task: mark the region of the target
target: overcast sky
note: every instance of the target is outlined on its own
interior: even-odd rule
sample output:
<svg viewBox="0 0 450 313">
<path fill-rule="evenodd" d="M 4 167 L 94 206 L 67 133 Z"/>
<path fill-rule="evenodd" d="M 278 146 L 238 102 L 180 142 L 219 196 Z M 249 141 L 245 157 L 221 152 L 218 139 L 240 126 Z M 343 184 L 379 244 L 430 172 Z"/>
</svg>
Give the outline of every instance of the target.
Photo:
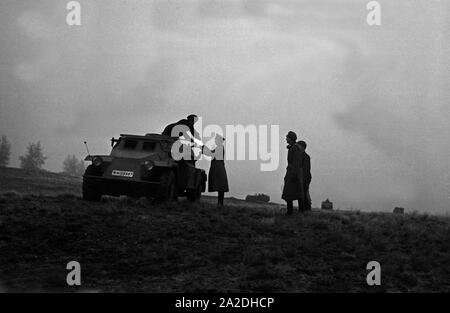
<svg viewBox="0 0 450 313">
<path fill-rule="evenodd" d="M 230 184 L 230 195 L 240 197 L 257 192 L 269 193 L 273 201 L 281 202 L 281 187 L 286 164 L 285 133 L 291 129 L 307 142 L 312 161 L 313 180 L 311 190 L 314 207 L 328 196 L 340 208 L 358 208 L 364 210 L 391 210 L 395 205 L 412 209 L 450 212 L 450 108 L 449 104 L 450 60 L 449 1 L 417 0 L 380 1 L 382 9 L 382 26 L 369 27 L 366 22 L 366 1 L 356 0 L 267 1 L 263 0 L 129 1 L 81 1 L 81 27 L 69 27 L 66 23 L 66 0 L 1 0 L 0 7 L 0 133 L 8 136 L 13 146 L 11 166 L 18 166 L 18 156 L 24 153 L 28 143 L 40 140 L 48 157 L 44 168 L 61 172 L 62 161 L 69 154 L 85 157 L 84 139 L 89 142 L 91 153 L 109 154 L 109 139 L 122 133 L 160 132 L 165 125 L 193 113 L 203 116 L 203 124 L 280 125 L 280 166 L 276 172 L 260 172 L 260 161 L 228 161 L 226 165 Z M 201 162 L 200 166 L 208 170 L 209 163 Z"/>
</svg>

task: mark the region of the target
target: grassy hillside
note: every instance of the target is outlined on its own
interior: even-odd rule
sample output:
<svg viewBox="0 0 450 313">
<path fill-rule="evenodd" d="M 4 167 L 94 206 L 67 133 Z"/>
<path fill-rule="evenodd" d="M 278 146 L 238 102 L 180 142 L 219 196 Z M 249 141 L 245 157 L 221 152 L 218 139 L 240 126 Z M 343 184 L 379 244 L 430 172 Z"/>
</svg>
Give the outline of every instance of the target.
<svg viewBox="0 0 450 313">
<path fill-rule="evenodd" d="M 17 168 L 0 168 L 0 192 L 17 192 L 23 194 L 29 194 L 49 196 L 54 196 L 64 194 L 69 194 L 81 196 L 81 190 L 82 178 L 62 173 L 55 173 L 43 170 L 41 171 L 27 171 Z M 251 203 L 230 196 L 227 200 L 227 205 L 232 206 L 259 208 L 265 209 L 270 208 L 276 210 L 280 210 L 280 205 L 273 203 Z M 217 203 L 217 196 L 202 195 L 202 202 L 213 204 Z"/>
<path fill-rule="evenodd" d="M 65 193 L 81 194 L 81 186 L 82 178 L 65 174 L 61 174 L 45 171 L 44 170 L 35 172 L 33 171 L 28 171 L 16 168 L 0 168 L 0 192 L 13 191 L 21 193 L 28 193 L 48 195 L 55 195 Z"/>
<path fill-rule="evenodd" d="M 78 194 L 64 192 L 58 195 L 35 195 L 19 192 L 3 191 L 0 196 L 0 283 L 6 291 L 66 291 L 79 290 L 167 292 L 259 291 L 300 292 L 350 291 L 363 292 L 450 291 L 450 218 L 415 214 L 401 216 L 383 213 L 329 212 L 314 211 L 306 215 L 285 216 L 272 206 L 255 208 L 232 205 L 219 210 L 208 201 L 192 204 L 186 201 L 156 205 L 143 200 L 105 198 L 101 203 L 82 202 Z M 82 287 L 73 288 L 66 286 L 66 264 L 73 260 L 80 262 L 82 269 Z M 373 260 L 379 261 L 382 271 L 382 286 L 369 288 L 366 283 L 366 264 Z"/>
</svg>

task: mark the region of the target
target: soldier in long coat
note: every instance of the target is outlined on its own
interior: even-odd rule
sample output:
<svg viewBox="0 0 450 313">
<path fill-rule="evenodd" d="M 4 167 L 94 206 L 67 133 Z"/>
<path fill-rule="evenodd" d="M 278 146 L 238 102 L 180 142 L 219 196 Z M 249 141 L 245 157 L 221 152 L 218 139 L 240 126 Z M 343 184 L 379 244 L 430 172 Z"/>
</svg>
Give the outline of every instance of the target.
<svg viewBox="0 0 450 313">
<path fill-rule="evenodd" d="M 307 211 L 311 211 L 311 199 L 309 189 L 311 182 L 312 178 L 311 171 L 311 159 L 308 153 L 306 153 L 306 149 L 307 145 L 305 141 L 299 141 L 296 143 L 300 146 L 303 156 L 302 160 L 303 162 L 302 169 L 303 167 L 303 177 L 304 199 L 304 210 Z"/>
<path fill-rule="evenodd" d="M 299 206 L 299 210 L 303 210 L 304 193 L 303 182 L 303 171 L 302 166 L 303 162 L 302 159 L 303 155 L 300 147 L 296 144 L 297 136 L 294 132 L 290 131 L 286 137 L 288 153 L 287 160 L 288 164 L 286 170 L 286 174 L 284 178 L 284 186 L 283 190 L 282 197 L 287 203 L 287 215 L 293 214 L 293 201 L 298 199 Z"/>
<path fill-rule="evenodd" d="M 216 147 L 212 150 L 211 150 L 205 146 L 202 147 L 202 152 L 206 155 L 212 156 L 210 168 L 208 176 L 208 192 L 218 192 L 218 206 L 223 206 L 224 202 L 224 193 L 229 191 L 227 175 L 224 161 L 225 157 L 224 140 L 226 139 L 216 133 L 215 141 Z"/>
</svg>

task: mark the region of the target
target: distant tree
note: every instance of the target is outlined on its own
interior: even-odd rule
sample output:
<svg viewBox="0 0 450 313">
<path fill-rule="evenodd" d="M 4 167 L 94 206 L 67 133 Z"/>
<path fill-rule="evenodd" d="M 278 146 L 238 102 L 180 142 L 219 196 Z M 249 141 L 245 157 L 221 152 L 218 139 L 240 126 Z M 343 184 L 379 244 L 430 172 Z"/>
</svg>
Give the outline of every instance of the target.
<svg viewBox="0 0 450 313">
<path fill-rule="evenodd" d="M 63 162 L 63 171 L 72 175 L 78 176 L 82 176 L 84 172 L 85 168 L 84 161 L 76 158 L 75 155 L 68 155 L 64 161 Z"/>
<path fill-rule="evenodd" d="M 0 143 L 0 167 L 5 167 L 9 164 L 11 151 L 11 145 L 6 136 L 4 134 L 1 138 Z"/>
<path fill-rule="evenodd" d="M 36 170 L 41 169 L 43 165 L 44 165 L 47 158 L 43 153 L 43 149 L 39 141 L 36 143 L 30 143 L 28 147 L 27 148 L 27 154 L 24 156 L 20 156 L 19 159 L 21 162 L 20 166 L 24 169 L 29 170 Z"/>
</svg>

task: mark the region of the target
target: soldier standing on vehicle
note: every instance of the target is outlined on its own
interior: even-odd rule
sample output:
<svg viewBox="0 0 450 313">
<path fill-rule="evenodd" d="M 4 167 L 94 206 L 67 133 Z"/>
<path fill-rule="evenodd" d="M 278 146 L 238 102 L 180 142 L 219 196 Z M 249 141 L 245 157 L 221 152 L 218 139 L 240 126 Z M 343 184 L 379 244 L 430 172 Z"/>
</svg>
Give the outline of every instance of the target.
<svg viewBox="0 0 450 313">
<path fill-rule="evenodd" d="M 198 119 L 197 115 L 193 114 L 191 114 L 186 118 L 170 124 L 165 127 L 162 133 L 163 135 L 175 137 L 179 137 L 183 135 L 183 132 L 181 131 L 180 130 L 178 134 L 173 134 L 174 128 L 178 125 L 182 125 L 186 126 L 189 130 L 190 134 L 189 135 L 193 141 L 194 138 L 200 140 L 199 135 L 199 134 L 195 129 L 195 123 L 196 123 Z"/>
<path fill-rule="evenodd" d="M 283 190 L 282 197 L 287 203 L 287 211 L 286 215 L 291 215 L 293 212 L 293 201 L 298 200 L 299 210 L 302 210 L 303 206 L 304 195 L 303 180 L 303 176 L 302 161 L 303 155 L 299 145 L 296 144 L 297 136 L 294 131 L 289 131 L 286 137 L 288 153 L 287 160 L 288 164 L 286 170 L 286 174 L 284 178 L 284 186 Z"/>
<path fill-rule="evenodd" d="M 201 141 L 199 137 L 199 133 L 196 131 L 194 126 L 198 119 L 197 115 L 191 113 L 186 119 L 182 119 L 174 123 L 167 125 L 164 129 L 162 133 L 164 135 L 174 137 L 181 137 L 185 135 L 185 140 L 189 140 L 189 145 L 183 144 L 182 149 L 190 149 L 190 156 L 187 160 L 183 158 L 180 162 L 180 170 L 187 172 L 188 179 L 187 184 L 187 189 L 195 189 L 195 164 L 197 160 L 197 157 L 194 152 L 193 148 L 195 144 L 195 140 Z"/>
<path fill-rule="evenodd" d="M 304 210 L 307 211 L 311 211 L 311 199 L 309 191 L 309 187 L 312 179 L 311 170 L 311 161 L 310 156 L 306 153 L 306 149 L 307 145 L 305 141 L 299 141 L 297 144 L 300 146 L 303 156 L 302 160 L 303 162 L 302 166 L 303 170 L 303 176 L 304 198 Z"/>
<path fill-rule="evenodd" d="M 218 207 L 223 207 L 224 203 L 224 193 L 229 191 L 229 189 L 226 170 L 224 161 L 225 157 L 225 153 L 224 144 L 225 138 L 216 133 L 215 140 L 216 147 L 212 150 L 205 146 L 202 146 L 202 153 L 212 157 L 210 168 L 208 176 L 208 192 L 218 192 Z"/>
<path fill-rule="evenodd" d="M 194 141 L 202 142 L 199 133 L 195 129 L 195 124 L 198 119 L 197 115 L 191 113 L 186 119 L 182 119 L 174 123 L 167 125 L 164 129 L 162 133 L 164 135 L 174 137 L 181 137 L 187 135 L 185 139 L 190 141 L 191 157 L 187 162 L 194 165 L 197 160 L 197 155 L 196 157 L 192 148 L 197 143 Z"/>
</svg>

